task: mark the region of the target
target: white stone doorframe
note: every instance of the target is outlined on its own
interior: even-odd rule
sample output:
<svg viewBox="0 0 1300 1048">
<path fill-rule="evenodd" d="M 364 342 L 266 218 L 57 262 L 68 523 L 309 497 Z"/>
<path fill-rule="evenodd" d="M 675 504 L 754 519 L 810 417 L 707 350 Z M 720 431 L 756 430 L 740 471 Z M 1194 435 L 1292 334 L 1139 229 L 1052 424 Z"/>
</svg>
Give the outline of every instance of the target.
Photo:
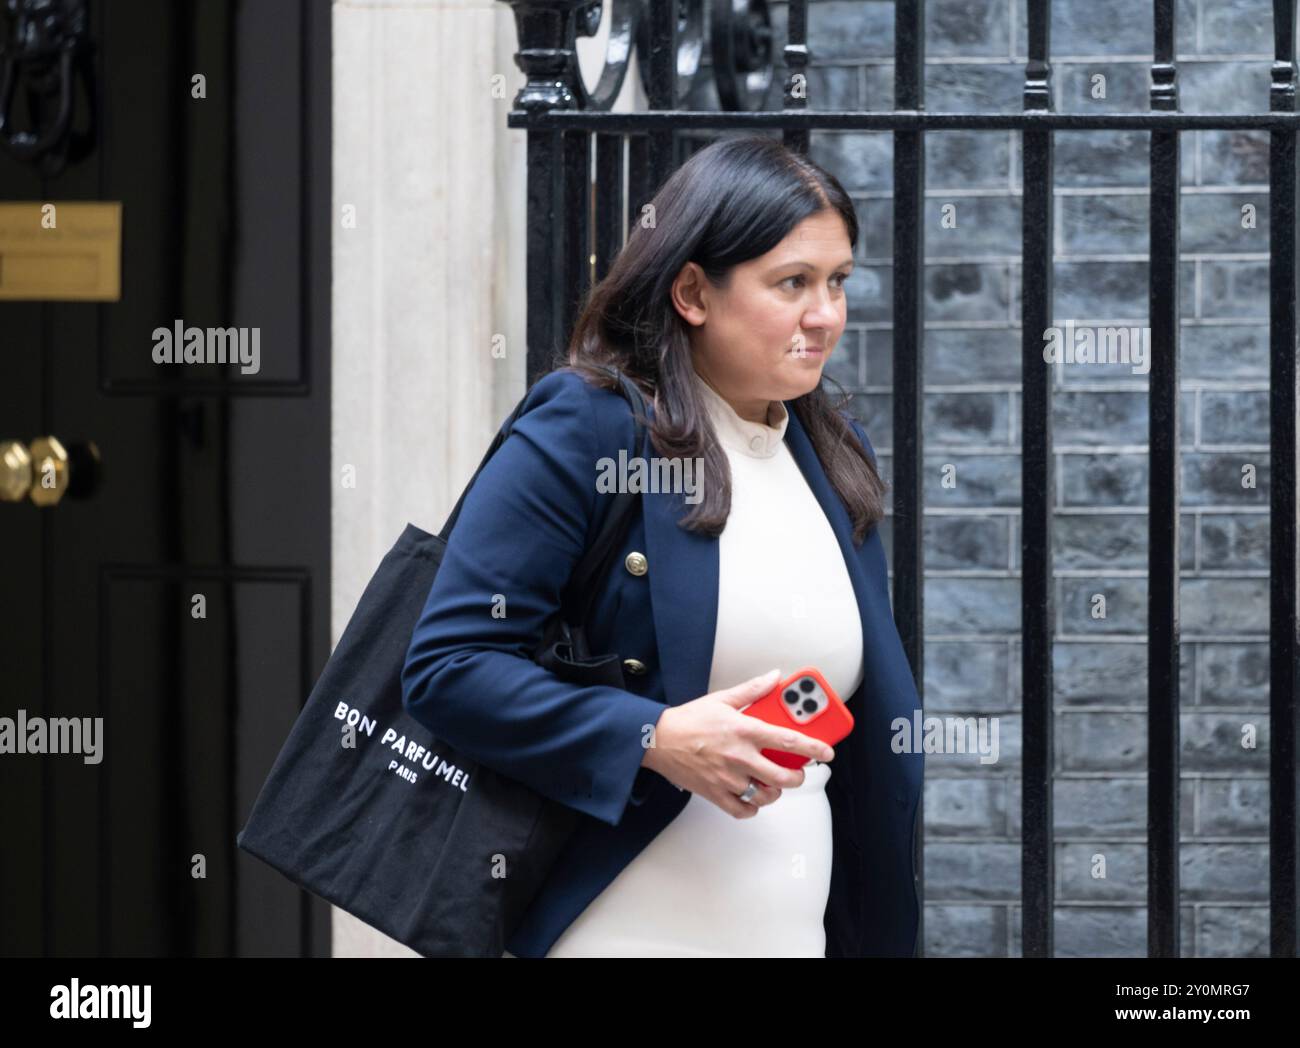
<svg viewBox="0 0 1300 1048">
<path fill-rule="evenodd" d="M 515 65 L 516 35 L 511 9 L 499 0 L 333 0 L 333 57 L 332 504 L 331 646 L 336 644 L 370 576 L 408 521 L 433 533 L 441 527 L 501 421 L 522 395 L 525 387 L 525 132 L 506 128 L 506 115 L 525 78 Z M 418 956 L 412 951 L 335 907 L 332 922 L 334 956 Z M 604 26 L 599 37 L 580 43 L 579 58 L 588 83 L 594 83 L 606 34 Z M 646 108 L 633 66 L 615 109 Z M 493 356 L 494 337 L 506 348 L 504 357 Z"/>
</svg>

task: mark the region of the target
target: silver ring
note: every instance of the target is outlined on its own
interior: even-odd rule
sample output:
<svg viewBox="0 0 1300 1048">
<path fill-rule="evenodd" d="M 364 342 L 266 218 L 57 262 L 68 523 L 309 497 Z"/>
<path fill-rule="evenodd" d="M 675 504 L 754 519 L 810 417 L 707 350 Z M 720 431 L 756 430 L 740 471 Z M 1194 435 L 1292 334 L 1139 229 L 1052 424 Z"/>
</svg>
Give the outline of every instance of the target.
<svg viewBox="0 0 1300 1048">
<path fill-rule="evenodd" d="M 743 802 L 749 802 L 757 792 L 758 788 L 751 778 L 747 787 L 743 793 L 739 795 L 739 799 Z"/>
</svg>

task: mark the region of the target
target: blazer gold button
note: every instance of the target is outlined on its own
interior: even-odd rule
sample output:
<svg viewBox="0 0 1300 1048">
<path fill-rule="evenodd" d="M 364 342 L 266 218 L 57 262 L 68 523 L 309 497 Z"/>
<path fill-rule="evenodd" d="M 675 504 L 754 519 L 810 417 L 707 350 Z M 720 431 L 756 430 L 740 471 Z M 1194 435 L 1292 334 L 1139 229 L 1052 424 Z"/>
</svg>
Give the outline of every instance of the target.
<svg viewBox="0 0 1300 1048">
<path fill-rule="evenodd" d="M 645 664 L 636 659 L 631 658 L 623 660 L 623 667 L 627 672 L 638 675 L 643 674 L 647 671 Z"/>
<path fill-rule="evenodd" d="M 625 561 L 625 567 L 631 574 L 639 576 L 646 574 L 648 567 L 648 563 L 646 558 L 641 552 L 633 551 L 626 556 Z"/>
</svg>

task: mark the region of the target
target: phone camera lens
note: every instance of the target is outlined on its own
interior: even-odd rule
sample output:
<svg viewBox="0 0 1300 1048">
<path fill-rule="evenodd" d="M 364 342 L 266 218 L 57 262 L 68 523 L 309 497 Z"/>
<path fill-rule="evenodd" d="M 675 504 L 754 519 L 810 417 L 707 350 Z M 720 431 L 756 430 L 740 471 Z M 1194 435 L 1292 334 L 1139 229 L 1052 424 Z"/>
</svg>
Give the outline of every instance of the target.
<svg viewBox="0 0 1300 1048">
<path fill-rule="evenodd" d="M 809 677 L 804 677 L 799 682 L 799 686 L 804 693 L 810 693 L 816 686 L 815 681 Z"/>
<path fill-rule="evenodd" d="M 787 703 L 793 705 L 798 702 L 800 697 L 797 692 L 792 689 L 785 692 L 783 697 Z"/>
<path fill-rule="evenodd" d="M 811 715 L 813 713 L 817 710 L 817 703 L 813 699 L 808 699 L 803 702 L 802 706 L 805 712 Z"/>
</svg>

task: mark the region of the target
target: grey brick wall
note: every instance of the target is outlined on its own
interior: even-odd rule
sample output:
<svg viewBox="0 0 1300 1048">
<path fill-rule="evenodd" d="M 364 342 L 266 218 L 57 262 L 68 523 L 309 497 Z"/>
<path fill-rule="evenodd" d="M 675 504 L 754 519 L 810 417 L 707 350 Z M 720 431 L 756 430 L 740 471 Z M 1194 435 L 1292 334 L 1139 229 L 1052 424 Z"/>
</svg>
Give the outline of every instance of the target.
<svg viewBox="0 0 1300 1048">
<path fill-rule="evenodd" d="M 944 132 L 927 134 L 925 317 L 925 714 L 999 718 L 1000 756 L 994 765 L 969 754 L 930 755 L 925 790 L 925 953 L 934 956 L 1018 955 L 1020 951 L 1020 424 L 1021 156 L 1016 132 Z M 1183 954 L 1189 956 L 1268 955 L 1268 229 L 1267 132 L 1185 132 L 1182 142 L 1182 678 L 1181 905 Z M 1056 952 L 1062 956 L 1146 955 L 1146 734 L 1147 378 L 1125 365 L 1058 367 L 1053 402 L 1055 470 Z M 1055 140 L 1055 323 L 1147 324 L 1148 137 L 1138 132 L 1058 133 Z M 891 470 L 892 136 L 888 133 L 814 133 L 811 153 L 853 193 L 864 229 L 850 291 L 849 326 L 828 369 L 849 389 L 888 479 Z M 1024 0 L 927 0 L 926 100 L 930 111 L 1020 111 L 1026 45 Z M 1053 77 L 1058 111 L 1147 110 L 1151 45 L 1151 5 L 1123 0 L 1057 0 L 1053 5 Z M 1183 111 L 1267 111 L 1273 25 L 1268 0 L 1184 0 L 1177 6 L 1179 79 Z M 809 14 L 811 107 L 889 109 L 893 103 L 893 4 L 871 0 L 813 0 Z M 945 204 L 956 205 L 957 228 L 940 226 Z M 717 108 L 707 84 L 690 104 Z M 1255 205 L 1256 227 L 1243 229 L 1242 205 Z M 785 5 L 777 3 L 778 46 L 784 46 Z M 1241 483 L 1247 463 L 1257 470 L 1256 487 Z M 1105 595 L 1105 618 L 1093 615 L 1096 594 Z M 955 487 L 941 482 L 948 464 L 956 467 Z M 881 528 L 892 562 L 889 521 Z"/>
</svg>

